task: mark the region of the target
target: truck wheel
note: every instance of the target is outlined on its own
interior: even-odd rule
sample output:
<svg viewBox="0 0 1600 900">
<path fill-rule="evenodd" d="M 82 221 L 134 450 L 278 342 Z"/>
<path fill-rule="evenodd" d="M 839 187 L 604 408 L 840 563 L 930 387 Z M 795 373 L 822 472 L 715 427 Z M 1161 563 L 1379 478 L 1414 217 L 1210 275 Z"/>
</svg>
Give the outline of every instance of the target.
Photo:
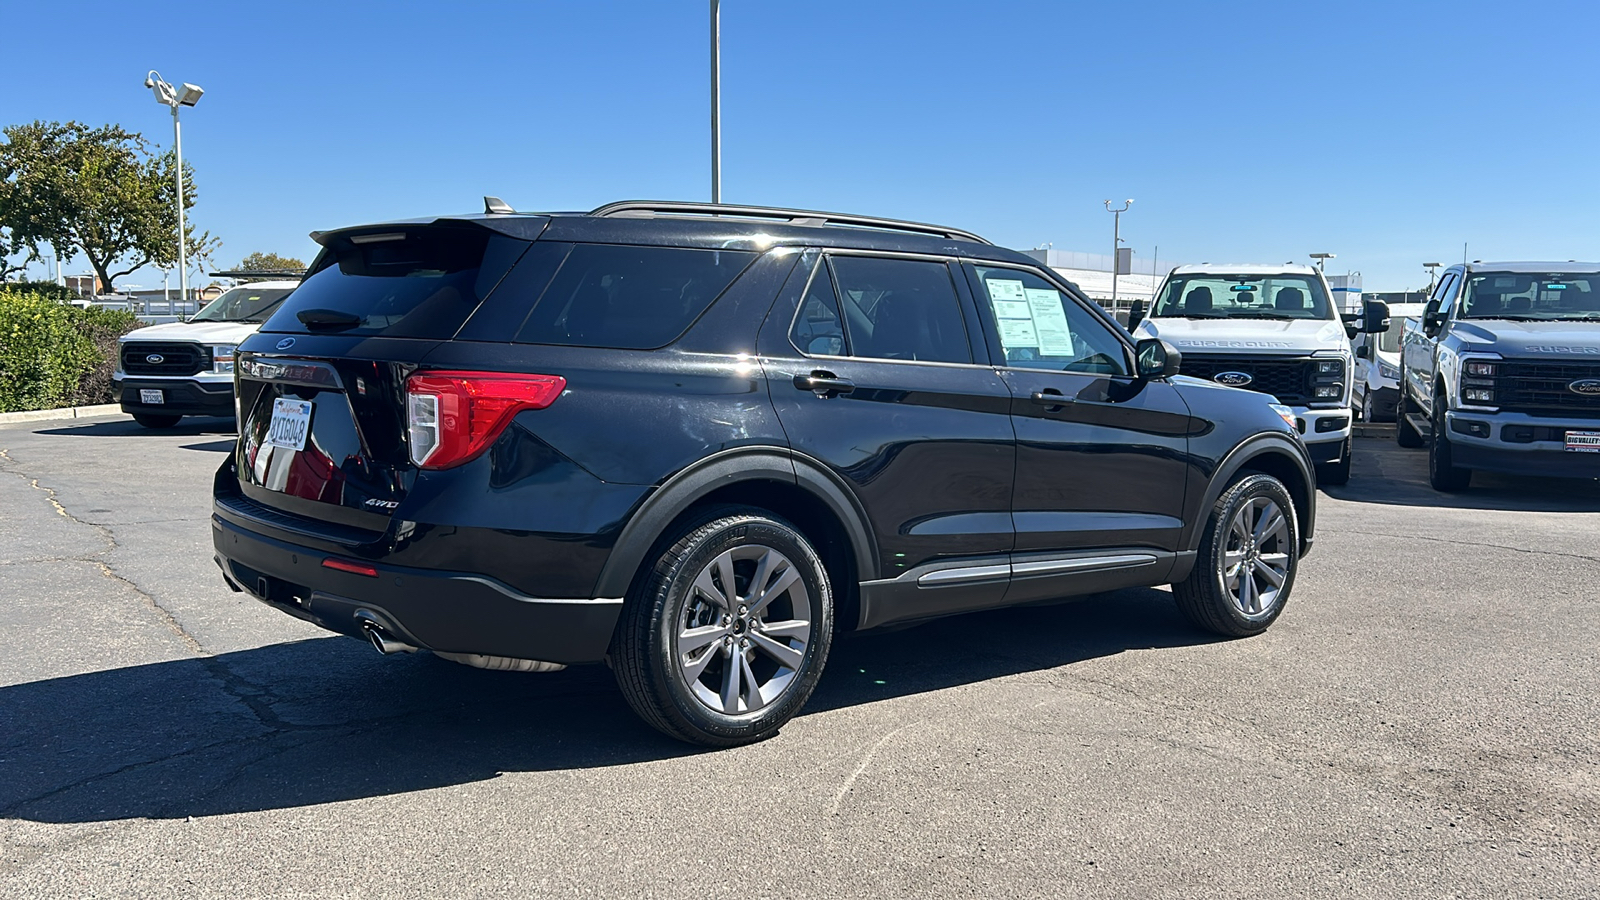
<svg viewBox="0 0 1600 900">
<path fill-rule="evenodd" d="M 136 422 L 143 427 L 150 429 L 168 429 L 176 426 L 181 419 L 182 415 L 134 413 L 133 417 Z"/>
<path fill-rule="evenodd" d="M 1446 399 L 1441 395 L 1435 398 L 1432 420 L 1432 434 L 1429 443 L 1429 466 L 1430 484 L 1436 490 L 1443 492 L 1457 492 L 1465 490 L 1470 486 L 1472 470 L 1454 465 L 1452 449 L 1447 434 L 1447 424 L 1445 415 Z"/>
<path fill-rule="evenodd" d="M 1398 445 L 1404 448 L 1418 448 L 1424 445 L 1422 437 L 1408 420 L 1407 415 L 1417 412 L 1406 387 L 1406 377 L 1403 370 L 1401 374 L 1399 396 L 1397 404 L 1395 435 Z"/>
<path fill-rule="evenodd" d="M 1316 467 L 1316 475 L 1319 485 L 1340 486 L 1347 484 L 1349 480 L 1351 472 L 1353 448 L 1353 437 L 1346 439 L 1341 449 L 1341 461 L 1321 464 Z"/>
<path fill-rule="evenodd" d="M 1292 498 L 1281 482 L 1266 474 L 1249 474 L 1222 493 L 1210 512 L 1194 569 L 1184 581 L 1172 587 L 1179 609 L 1190 622 L 1199 628 L 1229 637 L 1249 636 L 1265 631 L 1281 613 L 1289 599 L 1299 561 L 1298 526 Z"/>
<path fill-rule="evenodd" d="M 633 710 L 651 726 L 674 738 L 704 746 L 725 747 L 755 742 L 774 735 L 808 700 L 823 670 L 831 643 L 833 603 L 828 575 L 812 545 L 797 529 L 768 512 L 754 508 L 722 507 L 691 524 L 655 559 L 627 601 L 610 654 L 619 687 Z"/>
</svg>

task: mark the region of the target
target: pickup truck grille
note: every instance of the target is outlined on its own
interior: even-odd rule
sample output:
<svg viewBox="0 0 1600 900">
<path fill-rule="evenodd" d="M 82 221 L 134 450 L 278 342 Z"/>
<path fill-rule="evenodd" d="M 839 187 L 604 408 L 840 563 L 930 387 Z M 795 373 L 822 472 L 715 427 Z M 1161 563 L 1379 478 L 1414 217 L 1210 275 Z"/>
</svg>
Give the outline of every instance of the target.
<svg viewBox="0 0 1600 900">
<path fill-rule="evenodd" d="M 121 357 L 123 371 L 129 375 L 150 375 L 187 376 L 196 374 L 212 366 L 203 346 L 193 343 L 181 342 L 129 341 L 122 344 Z"/>
<path fill-rule="evenodd" d="M 1223 372 L 1244 372 L 1254 379 L 1244 389 L 1271 394 L 1281 403 L 1291 405 L 1304 405 L 1309 402 L 1314 360 L 1303 357 L 1283 357 L 1244 355 L 1225 355 L 1183 352 L 1180 374 L 1208 380 Z"/>
<path fill-rule="evenodd" d="M 1582 379 L 1600 379 L 1600 362 L 1539 362 L 1519 360 L 1507 360 L 1501 364 L 1496 384 L 1496 398 L 1501 409 L 1539 415 L 1600 415 L 1600 395 L 1579 394 L 1569 389 L 1570 383 Z"/>
</svg>

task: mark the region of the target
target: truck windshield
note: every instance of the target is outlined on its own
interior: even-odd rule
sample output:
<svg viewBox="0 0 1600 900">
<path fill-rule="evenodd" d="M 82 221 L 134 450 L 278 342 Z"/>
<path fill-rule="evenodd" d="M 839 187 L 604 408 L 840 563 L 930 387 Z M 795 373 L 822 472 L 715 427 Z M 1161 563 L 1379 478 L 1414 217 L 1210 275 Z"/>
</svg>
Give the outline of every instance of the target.
<svg viewBox="0 0 1600 900">
<path fill-rule="evenodd" d="M 264 322 L 285 296 L 291 292 L 291 288 L 261 288 L 249 286 L 243 286 L 228 290 L 194 316 L 190 321 Z"/>
<path fill-rule="evenodd" d="M 1155 317 L 1178 317 L 1196 319 L 1231 318 L 1332 320 L 1332 308 L 1320 279 L 1314 276 L 1297 274 L 1235 275 L 1206 273 L 1170 277 L 1155 301 L 1151 315 Z"/>
<path fill-rule="evenodd" d="M 1464 318 L 1484 319 L 1553 320 L 1600 320 L 1600 274 L 1543 273 L 1475 273 L 1469 280 L 1460 315 Z"/>
</svg>

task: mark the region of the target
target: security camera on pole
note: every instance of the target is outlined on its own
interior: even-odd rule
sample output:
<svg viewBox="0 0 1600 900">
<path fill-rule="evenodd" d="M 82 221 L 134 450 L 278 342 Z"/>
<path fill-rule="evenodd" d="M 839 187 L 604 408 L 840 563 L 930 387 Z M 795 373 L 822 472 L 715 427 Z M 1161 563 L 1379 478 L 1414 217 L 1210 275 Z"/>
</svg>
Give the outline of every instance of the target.
<svg viewBox="0 0 1600 900">
<path fill-rule="evenodd" d="M 205 91 L 195 84 L 185 83 L 178 89 L 164 81 L 156 70 L 150 70 L 144 83 L 146 87 L 152 90 L 158 102 L 171 108 L 174 125 L 175 170 L 176 174 L 179 258 L 178 265 L 180 277 L 180 298 L 185 305 L 189 301 L 186 256 L 184 185 L 181 149 L 181 135 L 179 112 L 181 107 L 194 107 Z"/>
</svg>

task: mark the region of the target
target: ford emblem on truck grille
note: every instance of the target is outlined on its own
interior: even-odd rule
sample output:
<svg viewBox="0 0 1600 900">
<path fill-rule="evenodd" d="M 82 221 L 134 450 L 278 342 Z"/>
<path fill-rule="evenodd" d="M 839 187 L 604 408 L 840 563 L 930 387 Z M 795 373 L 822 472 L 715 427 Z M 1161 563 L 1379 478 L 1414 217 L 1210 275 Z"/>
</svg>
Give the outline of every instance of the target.
<svg viewBox="0 0 1600 900">
<path fill-rule="evenodd" d="M 1573 392 L 1581 395 L 1590 396 L 1600 396 L 1600 378 L 1587 378 L 1573 381 L 1568 385 L 1568 389 Z"/>
<path fill-rule="evenodd" d="M 151 354 L 146 356 L 145 360 L 148 364 L 155 365 L 159 365 L 165 362 L 165 356 L 158 354 Z"/>
<path fill-rule="evenodd" d="M 1253 376 L 1247 373 L 1235 371 L 1217 373 L 1213 380 L 1222 385 L 1234 387 L 1243 387 L 1253 383 Z"/>
</svg>

